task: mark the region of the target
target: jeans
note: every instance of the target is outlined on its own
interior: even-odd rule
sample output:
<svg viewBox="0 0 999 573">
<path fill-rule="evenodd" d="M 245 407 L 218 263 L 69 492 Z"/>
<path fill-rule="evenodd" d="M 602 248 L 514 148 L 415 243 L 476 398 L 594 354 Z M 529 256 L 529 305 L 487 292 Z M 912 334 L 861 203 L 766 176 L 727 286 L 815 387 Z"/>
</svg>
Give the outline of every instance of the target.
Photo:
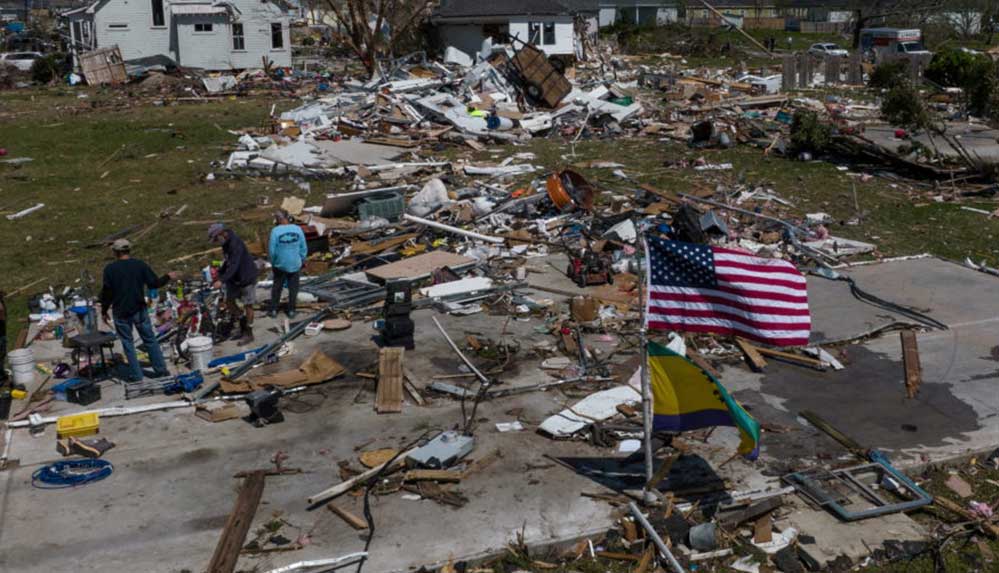
<svg viewBox="0 0 999 573">
<path fill-rule="evenodd" d="M 294 272 L 286 272 L 276 267 L 272 268 L 273 274 L 273 283 L 271 293 L 270 310 L 276 312 L 283 288 L 287 282 L 289 294 L 287 309 L 288 314 L 295 312 L 297 295 L 299 289 L 300 271 Z"/>
<path fill-rule="evenodd" d="M 164 377 L 170 375 L 150 320 L 148 313 L 143 310 L 132 315 L 123 317 L 115 316 L 114 321 L 115 330 L 128 361 L 129 369 L 129 381 L 135 382 L 143 380 L 143 372 L 137 356 L 132 333 L 133 327 L 137 330 L 149 356 L 155 377 Z"/>
</svg>

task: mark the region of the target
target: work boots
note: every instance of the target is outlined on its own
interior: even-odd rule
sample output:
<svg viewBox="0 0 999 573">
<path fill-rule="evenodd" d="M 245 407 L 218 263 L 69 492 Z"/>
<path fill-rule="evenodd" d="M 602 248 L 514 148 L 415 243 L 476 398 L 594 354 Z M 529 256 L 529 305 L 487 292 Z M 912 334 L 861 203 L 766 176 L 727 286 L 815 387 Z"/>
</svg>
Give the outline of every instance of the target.
<svg viewBox="0 0 999 573">
<path fill-rule="evenodd" d="M 242 333 L 241 337 L 237 343 L 237 346 L 245 346 L 253 343 L 255 339 L 252 330 L 252 326 L 244 323 L 245 326 L 241 329 Z"/>
</svg>

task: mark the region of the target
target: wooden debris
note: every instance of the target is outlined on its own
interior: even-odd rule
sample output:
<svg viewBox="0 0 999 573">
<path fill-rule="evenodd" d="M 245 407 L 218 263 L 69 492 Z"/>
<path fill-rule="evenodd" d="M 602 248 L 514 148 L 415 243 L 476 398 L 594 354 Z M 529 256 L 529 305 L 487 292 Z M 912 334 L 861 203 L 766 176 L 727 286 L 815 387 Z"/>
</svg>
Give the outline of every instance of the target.
<svg viewBox="0 0 999 573">
<path fill-rule="evenodd" d="M 329 502 L 326 507 L 332 512 L 341 518 L 349 525 L 356 530 L 365 530 L 369 528 L 367 521 L 347 510 L 338 506 L 334 502 Z"/>
<path fill-rule="evenodd" d="M 757 348 L 745 340 L 741 338 L 736 337 L 735 341 L 737 345 L 744 354 L 749 364 L 753 370 L 757 372 L 761 371 L 767 366 L 767 362 L 757 349 Z"/>
<path fill-rule="evenodd" d="M 653 561 L 655 551 L 653 545 L 649 544 L 646 548 L 635 570 L 635 573 L 647 573 Z"/>
<path fill-rule="evenodd" d="M 905 385 L 907 398 L 912 399 L 917 395 L 922 380 L 921 375 L 921 368 L 917 340 L 914 330 L 901 330 L 900 337 L 902 347 L 903 361 L 905 376 Z"/>
<path fill-rule="evenodd" d="M 408 471 L 404 474 L 403 482 L 427 481 L 450 482 L 460 482 L 463 477 L 463 473 L 447 470 L 416 469 Z"/>
<path fill-rule="evenodd" d="M 727 528 L 731 528 L 739 525 L 744 522 L 762 517 L 768 516 L 771 511 L 783 505 L 783 500 L 782 496 L 776 496 L 762 500 L 747 507 L 739 512 L 723 516 L 718 519 L 719 524 Z"/>
<path fill-rule="evenodd" d="M 296 475 L 306 473 L 300 468 L 282 468 L 278 469 L 255 470 L 241 471 L 233 475 L 234 478 L 245 478 L 250 477 L 253 473 L 263 472 L 264 476 L 267 477 L 289 475 Z"/>
<path fill-rule="evenodd" d="M 642 558 L 642 555 L 605 551 L 597 551 L 596 554 L 599 557 L 612 560 L 625 561 L 640 562 Z"/>
<path fill-rule="evenodd" d="M 380 349 L 379 358 L 379 376 L 375 404 L 375 409 L 379 414 L 390 413 L 398 413 L 402 411 L 403 374 L 402 363 L 405 349 L 401 347 L 388 347 Z"/>
<path fill-rule="evenodd" d="M 985 520 L 959 504 L 938 495 L 934 497 L 934 504 L 939 506 L 968 520 L 974 521 L 979 524 L 983 531 L 990 537 L 994 539 L 999 539 L 999 527 Z"/>
<path fill-rule="evenodd" d="M 824 362 L 796 354 L 776 350 L 762 347 L 756 347 L 757 352 L 763 355 L 799 365 L 808 367 L 823 371 L 828 367 Z"/>
<path fill-rule="evenodd" d="M 757 519 L 754 525 L 754 532 L 753 541 L 758 544 L 763 543 L 767 543 L 772 541 L 772 522 L 769 514 L 761 516 Z"/>
<path fill-rule="evenodd" d="M 368 468 L 373 468 L 381 465 L 385 463 L 395 456 L 398 452 L 398 450 L 389 448 L 372 450 L 362 452 L 359 456 L 359 460 L 361 464 Z"/>
<path fill-rule="evenodd" d="M 426 402 L 416 384 L 417 378 L 412 373 L 410 369 L 403 365 L 402 369 L 404 375 L 403 386 L 410 398 L 419 406 L 425 406 Z"/>
<path fill-rule="evenodd" d="M 222 534 L 207 568 L 208 573 L 232 573 L 235 569 L 242 547 L 254 517 L 261 498 L 265 482 L 265 475 L 263 471 L 255 471 L 245 479 L 237 497 L 236 503 L 223 528 Z"/>
<path fill-rule="evenodd" d="M 720 373 L 701 355 L 689 346 L 688 345 L 686 353 L 688 359 L 710 375 L 716 379 L 720 379 L 721 377 Z"/>
</svg>

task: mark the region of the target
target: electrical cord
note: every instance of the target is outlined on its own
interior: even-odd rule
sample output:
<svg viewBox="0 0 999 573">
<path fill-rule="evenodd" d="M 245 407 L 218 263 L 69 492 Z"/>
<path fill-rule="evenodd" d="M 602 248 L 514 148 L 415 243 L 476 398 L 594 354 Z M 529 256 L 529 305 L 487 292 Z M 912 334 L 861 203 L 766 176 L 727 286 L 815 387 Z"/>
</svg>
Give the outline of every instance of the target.
<svg viewBox="0 0 999 573">
<path fill-rule="evenodd" d="M 414 447 L 429 435 L 431 431 L 427 431 L 420 435 L 419 437 L 400 449 L 389 461 L 385 463 L 379 471 L 366 482 L 365 487 L 363 505 L 363 514 L 368 526 L 368 534 L 363 551 L 367 554 L 372 543 L 376 528 L 374 518 L 370 506 L 370 494 L 375 485 L 379 482 L 385 472 L 389 470 L 400 456 Z M 356 573 L 361 573 L 363 566 L 368 557 L 364 557 L 358 563 Z"/>
<path fill-rule="evenodd" d="M 32 486 L 41 489 L 60 489 L 73 487 L 102 480 L 112 474 L 113 470 L 112 464 L 106 460 L 96 459 L 76 460 L 58 461 L 40 468 L 32 474 Z"/>
</svg>

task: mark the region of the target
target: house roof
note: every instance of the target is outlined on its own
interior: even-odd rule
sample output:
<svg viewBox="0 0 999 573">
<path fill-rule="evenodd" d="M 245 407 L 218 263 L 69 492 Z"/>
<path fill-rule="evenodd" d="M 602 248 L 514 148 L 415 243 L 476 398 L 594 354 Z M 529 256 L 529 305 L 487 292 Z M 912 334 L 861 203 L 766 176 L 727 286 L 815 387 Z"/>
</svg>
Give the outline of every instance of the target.
<svg viewBox="0 0 999 573">
<path fill-rule="evenodd" d="M 567 15 L 574 12 L 566 5 L 574 0 L 570 0 L 566 3 L 554 0 L 497 0 L 493 1 L 473 0 L 443 0 L 440 7 L 433 14 L 433 19 L 463 18 L 461 19 L 480 17 L 487 18 L 492 17 L 522 15 Z"/>
</svg>

